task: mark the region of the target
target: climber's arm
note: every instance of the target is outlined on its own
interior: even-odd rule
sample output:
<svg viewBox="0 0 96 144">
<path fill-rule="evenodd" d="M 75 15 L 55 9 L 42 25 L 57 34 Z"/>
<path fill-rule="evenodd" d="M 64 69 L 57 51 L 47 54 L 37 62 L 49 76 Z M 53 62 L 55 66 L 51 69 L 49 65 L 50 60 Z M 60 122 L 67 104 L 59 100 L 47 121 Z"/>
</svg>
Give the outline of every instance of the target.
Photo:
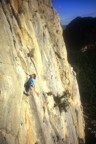
<svg viewBox="0 0 96 144">
<path fill-rule="evenodd" d="M 35 92 L 35 86 L 32 86 L 30 87 L 32 91 L 33 89 Z"/>
<path fill-rule="evenodd" d="M 30 74 L 29 74 L 26 72 L 25 71 L 26 75 L 30 76 Z"/>
<path fill-rule="evenodd" d="M 32 90 L 38 95 L 39 95 L 37 91 L 35 90 L 35 86 L 31 86 L 31 90 Z"/>
</svg>

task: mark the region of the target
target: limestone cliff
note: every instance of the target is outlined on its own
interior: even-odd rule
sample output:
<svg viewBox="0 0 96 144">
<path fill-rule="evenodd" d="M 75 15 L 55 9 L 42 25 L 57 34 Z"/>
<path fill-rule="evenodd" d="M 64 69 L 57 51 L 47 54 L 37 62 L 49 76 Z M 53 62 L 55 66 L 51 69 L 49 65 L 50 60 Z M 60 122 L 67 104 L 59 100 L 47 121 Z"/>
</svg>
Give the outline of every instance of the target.
<svg viewBox="0 0 96 144">
<path fill-rule="evenodd" d="M 80 100 L 79 92 L 75 74 L 72 68 L 68 63 L 66 50 L 62 35 L 62 31 L 59 18 L 56 12 L 51 6 L 51 0 L 1 0 L 0 3 L 0 144 L 65 144 L 79 144 L 84 143 L 84 122 L 83 117 L 82 106 Z M 35 88 L 38 93 L 38 95 L 33 90 L 28 98 L 23 93 L 24 89 L 24 85 L 28 78 L 25 73 L 25 71 L 29 73 L 37 73 L 37 78 Z"/>
</svg>

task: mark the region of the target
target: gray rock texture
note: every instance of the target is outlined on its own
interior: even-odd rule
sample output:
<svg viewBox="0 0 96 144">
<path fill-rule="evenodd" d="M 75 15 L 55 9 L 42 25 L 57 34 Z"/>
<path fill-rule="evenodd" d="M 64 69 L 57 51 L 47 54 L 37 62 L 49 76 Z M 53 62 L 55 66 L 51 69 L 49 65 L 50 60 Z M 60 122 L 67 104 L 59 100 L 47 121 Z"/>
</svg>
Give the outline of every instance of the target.
<svg viewBox="0 0 96 144">
<path fill-rule="evenodd" d="M 66 49 L 63 39 L 62 35 L 62 31 L 59 18 L 56 12 L 51 6 L 51 0 L 1 0 L 0 3 L 0 144 L 83 144 L 85 136 L 84 133 L 84 127 L 83 111 L 81 103 L 80 98 L 77 81 L 76 80 L 76 75 L 67 60 L 67 56 Z M 25 72 L 32 73 L 36 73 L 37 77 L 35 88 L 38 94 L 34 91 L 30 91 L 30 96 L 28 97 L 23 94 L 24 90 L 24 85 L 28 79 Z"/>
</svg>

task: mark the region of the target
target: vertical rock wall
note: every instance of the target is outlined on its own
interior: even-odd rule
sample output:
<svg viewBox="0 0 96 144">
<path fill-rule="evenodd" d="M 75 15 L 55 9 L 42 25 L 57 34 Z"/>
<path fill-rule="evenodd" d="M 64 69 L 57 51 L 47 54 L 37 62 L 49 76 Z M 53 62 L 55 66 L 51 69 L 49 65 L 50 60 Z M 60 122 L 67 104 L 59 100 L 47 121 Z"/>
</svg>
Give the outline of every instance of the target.
<svg viewBox="0 0 96 144">
<path fill-rule="evenodd" d="M 76 79 L 76 75 L 73 71 L 72 67 L 68 63 L 66 50 L 62 35 L 62 31 L 59 18 L 56 12 L 51 6 L 51 0 L 28 0 L 1 0 L 0 3 L 0 143 L 7 144 L 84 144 L 84 122 L 83 117 L 82 106 L 80 100 L 78 85 Z M 23 93 L 24 89 L 24 85 L 28 78 L 25 73 L 25 71 L 29 73 L 36 73 L 37 77 L 35 88 L 38 94 L 31 90 L 30 96 L 26 97 Z"/>
</svg>

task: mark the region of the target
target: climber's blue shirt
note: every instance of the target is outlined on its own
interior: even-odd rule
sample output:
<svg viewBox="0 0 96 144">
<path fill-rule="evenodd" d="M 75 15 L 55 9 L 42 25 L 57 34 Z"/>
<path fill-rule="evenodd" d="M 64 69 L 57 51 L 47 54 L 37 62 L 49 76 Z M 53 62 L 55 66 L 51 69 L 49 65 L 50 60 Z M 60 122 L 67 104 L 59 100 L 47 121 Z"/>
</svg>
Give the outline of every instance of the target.
<svg viewBox="0 0 96 144">
<path fill-rule="evenodd" d="M 36 79 L 35 79 L 30 76 L 29 80 L 28 81 L 28 85 L 30 86 L 34 86 Z"/>
<path fill-rule="evenodd" d="M 34 86 L 36 79 L 35 79 L 30 76 L 29 80 L 28 81 L 25 86 L 26 92 L 28 92 L 29 91 L 31 86 Z"/>
</svg>

